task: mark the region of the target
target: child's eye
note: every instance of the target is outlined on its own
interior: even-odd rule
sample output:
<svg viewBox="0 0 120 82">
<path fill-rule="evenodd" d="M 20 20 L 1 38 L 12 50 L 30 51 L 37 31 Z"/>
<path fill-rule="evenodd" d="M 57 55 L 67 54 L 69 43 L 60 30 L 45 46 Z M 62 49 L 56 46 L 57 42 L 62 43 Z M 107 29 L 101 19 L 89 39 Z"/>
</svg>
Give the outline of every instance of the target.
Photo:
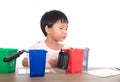
<svg viewBox="0 0 120 82">
<path fill-rule="evenodd" d="M 68 28 L 65 29 L 68 30 Z"/>
<path fill-rule="evenodd" d="M 58 29 L 64 30 L 68 30 L 68 28 L 60 28 Z"/>
<path fill-rule="evenodd" d="M 62 29 L 64 28 L 59 28 Z"/>
</svg>

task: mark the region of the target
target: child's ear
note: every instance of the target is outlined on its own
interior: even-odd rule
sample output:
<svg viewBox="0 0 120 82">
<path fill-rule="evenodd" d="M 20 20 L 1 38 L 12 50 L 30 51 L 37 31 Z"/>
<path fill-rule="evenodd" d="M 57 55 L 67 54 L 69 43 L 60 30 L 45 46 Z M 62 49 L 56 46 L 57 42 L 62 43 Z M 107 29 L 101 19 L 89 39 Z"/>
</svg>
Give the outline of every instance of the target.
<svg viewBox="0 0 120 82">
<path fill-rule="evenodd" d="M 48 35 L 50 32 L 50 27 L 49 29 L 47 24 L 45 27 L 45 30 Z"/>
</svg>

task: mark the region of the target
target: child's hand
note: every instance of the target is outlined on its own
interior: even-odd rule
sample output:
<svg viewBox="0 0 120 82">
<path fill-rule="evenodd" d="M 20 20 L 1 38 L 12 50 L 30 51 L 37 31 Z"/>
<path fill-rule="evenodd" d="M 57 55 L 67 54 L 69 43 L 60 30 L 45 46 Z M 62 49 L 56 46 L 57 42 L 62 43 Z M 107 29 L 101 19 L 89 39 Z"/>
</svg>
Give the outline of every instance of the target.
<svg viewBox="0 0 120 82">
<path fill-rule="evenodd" d="M 56 66 L 57 68 L 57 63 L 58 59 L 57 58 L 55 59 L 51 59 L 49 62 L 51 66 L 55 68 Z"/>
</svg>

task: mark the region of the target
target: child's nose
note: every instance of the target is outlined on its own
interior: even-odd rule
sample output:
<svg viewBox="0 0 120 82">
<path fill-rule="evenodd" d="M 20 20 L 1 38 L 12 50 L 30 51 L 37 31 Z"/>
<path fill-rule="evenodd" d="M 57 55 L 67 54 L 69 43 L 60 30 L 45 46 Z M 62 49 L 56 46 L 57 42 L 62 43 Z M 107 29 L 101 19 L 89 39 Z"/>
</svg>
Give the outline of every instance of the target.
<svg viewBox="0 0 120 82">
<path fill-rule="evenodd" d="M 67 30 L 64 30 L 63 33 L 66 34 L 67 34 Z"/>
</svg>

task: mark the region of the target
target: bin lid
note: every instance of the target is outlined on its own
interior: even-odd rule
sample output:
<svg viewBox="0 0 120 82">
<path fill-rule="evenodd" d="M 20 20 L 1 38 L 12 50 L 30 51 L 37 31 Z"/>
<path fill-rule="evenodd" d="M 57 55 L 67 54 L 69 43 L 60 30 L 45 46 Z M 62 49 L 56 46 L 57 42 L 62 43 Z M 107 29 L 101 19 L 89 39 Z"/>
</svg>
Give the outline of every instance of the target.
<svg viewBox="0 0 120 82">
<path fill-rule="evenodd" d="M 29 49 L 29 53 L 40 53 L 44 52 L 47 53 L 48 51 L 44 49 Z"/>
<path fill-rule="evenodd" d="M 0 48 L 0 51 L 17 51 L 19 49 L 15 48 Z"/>
</svg>

